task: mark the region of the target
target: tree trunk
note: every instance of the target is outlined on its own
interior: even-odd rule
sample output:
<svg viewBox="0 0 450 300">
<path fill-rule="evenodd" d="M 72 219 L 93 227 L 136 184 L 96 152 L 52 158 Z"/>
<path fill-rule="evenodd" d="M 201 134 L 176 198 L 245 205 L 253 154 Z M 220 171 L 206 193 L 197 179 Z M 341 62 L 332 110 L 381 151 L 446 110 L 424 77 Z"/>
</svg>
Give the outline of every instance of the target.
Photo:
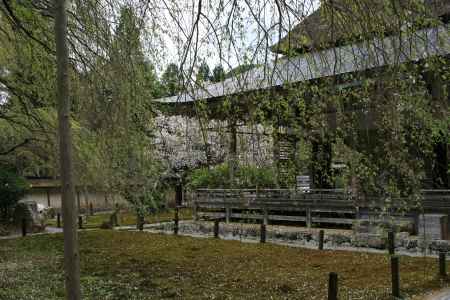
<svg viewBox="0 0 450 300">
<path fill-rule="evenodd" d="M 65 273 L 66 299 L 75 300 L 81 299 L 80 284 L 80 273 L 78 243 L 78 239 L 76 227 L 76 212 L 75 193 L 73 176 L 72 145 L 70 122 L 70 102 L 69 93 L 68 68 L 67 25 L 66 0 L 55 0 L 55 35 L 56 47 L 57 69 L 57 92 L 59 131 L 59 143 L 62 203 L 62 208 L 64 223 L 64 259 Z"/>
</svg>

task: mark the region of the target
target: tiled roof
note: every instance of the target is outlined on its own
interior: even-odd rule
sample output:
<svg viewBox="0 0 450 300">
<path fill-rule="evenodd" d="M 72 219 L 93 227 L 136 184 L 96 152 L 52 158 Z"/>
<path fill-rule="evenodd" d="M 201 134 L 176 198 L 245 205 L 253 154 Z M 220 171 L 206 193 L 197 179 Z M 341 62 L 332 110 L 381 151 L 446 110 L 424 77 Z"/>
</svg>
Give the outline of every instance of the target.
<svg viewBox="0 0 450 300">
<path fill-rule="evenodd" d="M 271 47 L 272 51 L 279 53 L 298 52 L 308 52 L 319 49 L 331 48 L 338 45 L 349 44 L 352 40 L 378 36 L 398 32 L 400 28 L 399 23 L 421 24 L 426 20 L 435 20 L 440 17 L 450 14 L 450 1 L 446 0 L 398 0 L 394 1 L 378 0 L 324 0 L 319 8 L 308 16 L 276 44 Z"/>
<path fill-rule="evenodd" d="M 320 78 L 361 71 L 374 68 L 403 63 L 409 61 L 416 61 L 433 56 L 450 54 L 450 38 L 449 25 L 443 25 L 436 27 L 419 30 L 409 35 L 405 33 L 380 39 L 376 38 L 370 40 L 339 47 L 307 53 L 296 57 L 279 59 L 277 63 L 266 66 L 258 67 L 242 74 L 219 83 L 209 85 L 204 88 L 195 89 L 194 91 L 175 96 L 153 100 L 160 103 L 185 103 L 194 101 L 224 97 L 259 90 L 264 90 L 281 86 L 286 83 L 294 83 L 307 81 Z"/>
</svg>

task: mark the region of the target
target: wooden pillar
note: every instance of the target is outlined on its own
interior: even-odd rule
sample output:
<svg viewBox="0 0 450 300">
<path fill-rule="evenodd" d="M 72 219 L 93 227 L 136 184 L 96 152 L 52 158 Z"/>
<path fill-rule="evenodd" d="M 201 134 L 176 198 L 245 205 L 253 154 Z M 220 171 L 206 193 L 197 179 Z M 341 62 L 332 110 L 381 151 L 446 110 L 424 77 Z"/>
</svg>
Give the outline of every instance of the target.
<svg viewBox="0 0 450 300">
<path fill-rule="evenodd" d="M 48 207 L 51 207 L 50 191 L 50 188 L 48 188 L 46 189 L 47 201 Z"/>
</svg>

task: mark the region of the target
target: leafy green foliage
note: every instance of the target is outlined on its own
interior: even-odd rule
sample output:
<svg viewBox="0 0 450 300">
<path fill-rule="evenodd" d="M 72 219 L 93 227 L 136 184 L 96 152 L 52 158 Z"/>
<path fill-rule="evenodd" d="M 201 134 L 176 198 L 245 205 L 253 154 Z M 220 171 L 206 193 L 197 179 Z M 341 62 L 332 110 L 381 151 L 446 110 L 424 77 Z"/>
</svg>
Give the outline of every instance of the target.
<svg viewBox="0 0 450 300">
<path fill-rule="evenodd" d="M 277 186 L 276 176 L 274 170 L 270 167 L 260 167 L 249 165 L 244 165 L 238 166 L 233 177 L 230 176 L 230 164 L 224 163 L 210 169 L 206 168 L 197 169 L 193 171 L 188 180 L 189 182 L 189 186 L 194 189 L 197 188 L 273 188 Z"/>
<path fill-rule="evenodd" d="M 17 203 L 26 193 L 30 187 L 27 181 L 23 177 L 19 175 L 11 169 L 5 168 L 0 166 L 0 209 L 1 217 L 8 218 L 11 210 Z"/>
<path fill-rule="evenodd" d="M 142 198 L 140 194 L 149 195 L 137 187 L 148 186 L 148 191 L 154 191 L 153 182 L 159 180 L 159 168 L 154 166 L 152 142 L 154 112 L 150 99 L 160 96 L 163 92 L 154 68 L 146 56 L 141 43 L 143 30 L 140 19 L 132 6 L 124 4 L 118 6 L 117 26 L 112 27 L 103 19 L 100 4 L 90 1 L 81 5 L 77 2 L 71 7 L 76 18 L 69 18 L 70 43 L 73 66 L 70 71 L 72 102 L 71 121 L 74 144 L 75 168 L 77 184 L 115 193 L 126 193 Z M 0 107 L 0 153 L 8 151 L 8 155 L 0 155 L 0 161 L 10 161 L 24 174 L 33 176 L 58 177 L 58 172 L 55 99 L 54 95 L 55 69 L 54 55 L 12 25 L 0 13 L 0 40 L 5 41 L 0 50 L 0 91 L 8 95 Z M 27 1 L 15 3 L 13 8 L 33 36 L 53 47 L 53 19 L 45 17 Z M 124 191 L 131 186 L 135 187 L 134 191 Z M 158 194 L 151 198 L 161 201 Z M 93 47 L 97 53 L 92 52 Z"/>
</svg>

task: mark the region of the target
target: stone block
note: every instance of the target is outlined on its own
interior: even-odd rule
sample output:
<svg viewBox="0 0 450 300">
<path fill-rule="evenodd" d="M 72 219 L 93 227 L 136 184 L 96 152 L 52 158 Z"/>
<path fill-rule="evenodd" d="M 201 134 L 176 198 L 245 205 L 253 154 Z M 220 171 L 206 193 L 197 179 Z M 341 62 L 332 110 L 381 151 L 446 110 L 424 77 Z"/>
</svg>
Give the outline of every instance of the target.
<svg viewBox="0 0 450 300">
<path fill-rule="evenodd" d="M 434 240 L 429 243 L 429 248 L 431 251 L 440 252 L 449 252 L 450 250 L 450 242 L 445 240 Z"/>
<path fill-rule="evenodd" d="M 414 233 L 414 224 L 412 219 L 397 217 L 399 218 L 394 217 L 393 219 L 384 218 L 376 219 L 362 219 L 358 220 L 353 223 L 353 231 L 356 233 L 381 234 L 384 235 L 390 230 L 394 230 L 396 232 L 403 232 Z"/>
<path fill-rule="evenodd" d="M 410 236 L 409 232 L 397 232 L 395 236 L 395 246 L 398 247 L 405 247 L 407 243 Z"/>
<path fill-rule="evenodd" d="M 359 233 L 361 234 L 355 234 L 352 238 L 351 242 L 352 246 L 359 247 L 368 247 L 378 249 L 385 249 L 386 247 L 386 242 L 384 238 L 381 235 L 375 234 Z"/>
<path fill-rule="evenodd" d="M 332 244 L 337 245 L 341 245 L 345 243 L 349 243 L 351 242 L 351 238 L 348 236 L 340 234 L 332 234 L 327 236 L 326 241 L 330 241 Z"/>
</svg>

